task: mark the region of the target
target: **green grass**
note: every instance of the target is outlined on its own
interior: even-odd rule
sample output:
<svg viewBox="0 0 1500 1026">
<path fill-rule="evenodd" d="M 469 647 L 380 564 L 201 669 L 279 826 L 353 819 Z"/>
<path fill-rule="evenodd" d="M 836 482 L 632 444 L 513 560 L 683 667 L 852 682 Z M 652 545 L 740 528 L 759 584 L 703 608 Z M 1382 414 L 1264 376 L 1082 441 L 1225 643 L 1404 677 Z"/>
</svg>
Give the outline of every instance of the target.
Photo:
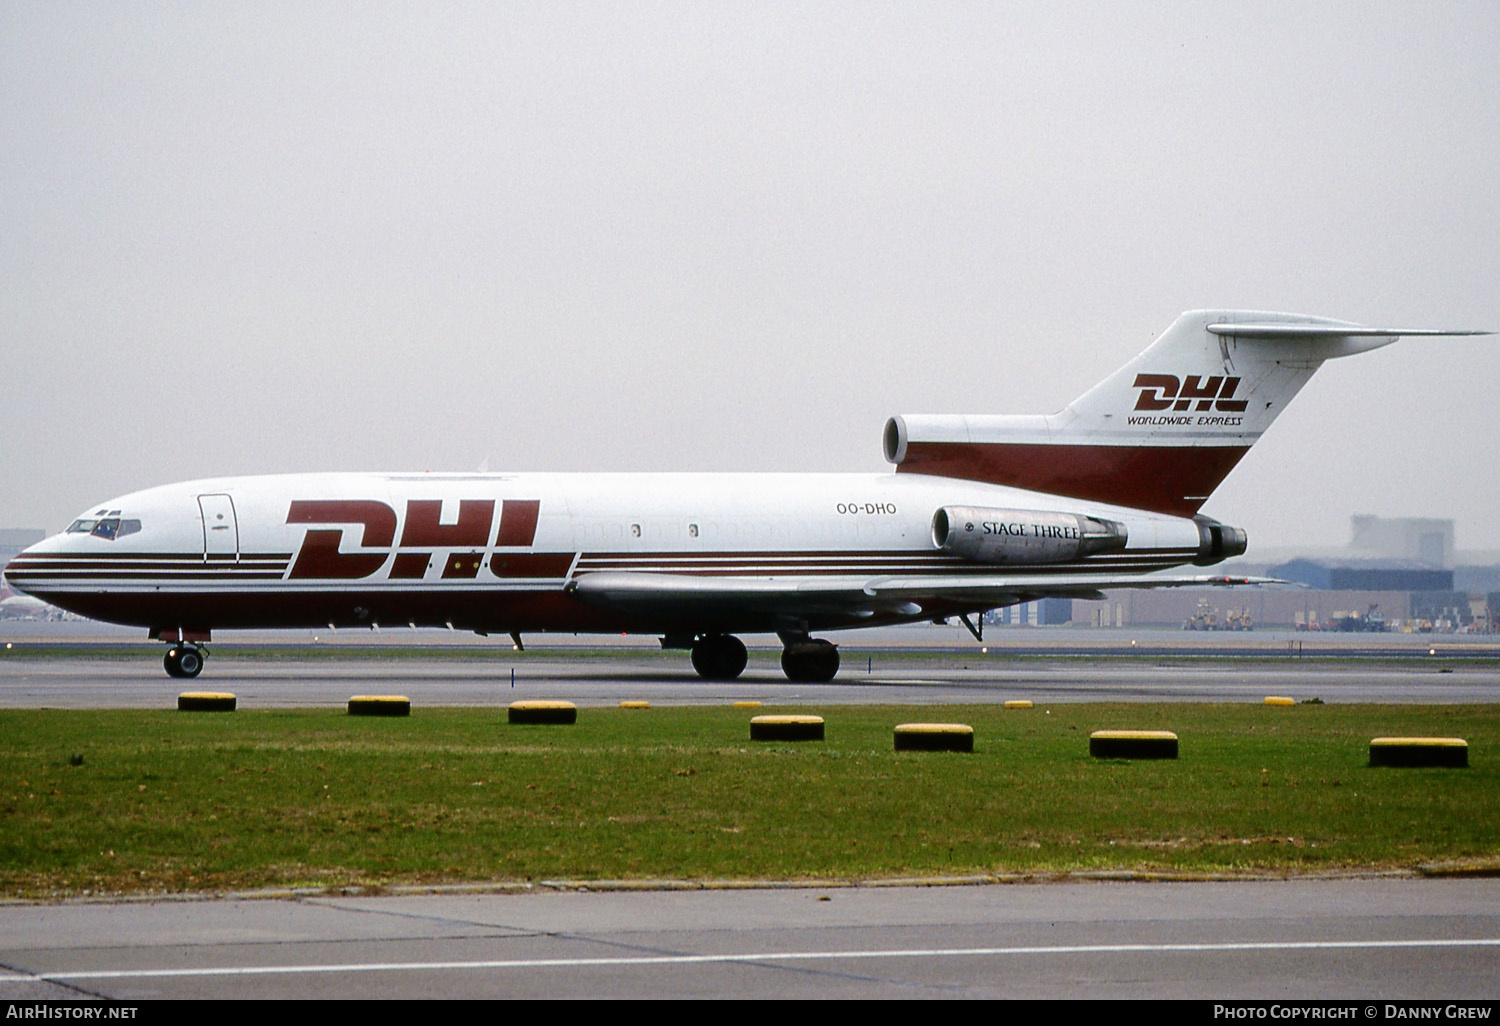
<svg viewBox="0 0 1500 1026">
<path fill-rule="evenodd" d="M 831 879 L 1126 869 L 1218 873 L 1401 868 L 1438 860 L 1495 862 L 1500 846 L 1500 707 L 1131 705 L 1062 705 L 1016 712 L 994 707 L 830 707 L 821 711 L 829 723 L 825 743 L 751 743 L 747 711 L 723 707 L 582 710 L 576 727 L 509 726 L 503 709 L 416 709 L 409 719 L 352 718 L 340 711 L 0 711 L 0 896 L 41 897 L 65 894 L 556 879 Z M 1367 768 L 1369 738 L 1387 734 L 1459 735 L 1470 742 L 1469 770 Z M 1170 728 L 1181 735 L 1182 757 L 1172 762 L 1100 761 L 1087 756 L 1089 731 L 1105 728 Z M 973 755 L 892 752 L 893 725 L 912 720 L 967 722 L 977 731 Z"/>
</svg>

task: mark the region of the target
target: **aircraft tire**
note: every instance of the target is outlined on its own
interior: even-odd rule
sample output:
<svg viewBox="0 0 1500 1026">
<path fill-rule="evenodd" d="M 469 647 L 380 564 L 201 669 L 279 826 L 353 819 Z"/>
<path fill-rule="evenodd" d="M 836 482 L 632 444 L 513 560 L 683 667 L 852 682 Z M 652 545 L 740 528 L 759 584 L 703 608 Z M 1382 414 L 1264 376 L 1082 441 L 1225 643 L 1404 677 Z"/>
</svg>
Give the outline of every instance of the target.
<svg viewBox="0 0 1500 1026">
<path fill-rule="evenodd" d="M 838 671 L 840 662 L 836 646 L 830 642 L 819 638 L 786 646 L 781 657 L 782 670 L 789 680 L 800 683 L 826 683 L 833 680 Z"/>
<path fill-rule="evenodd" d="M 732 681 L 738 678 L 747 664 L 748 656 L 743 642 L 731 635 L 707 635 L 697 640 L 692 647 L 691 658 L 694 669 L 703 678 L 715 681 Z"/>
<path fill-rule="evenodd" d="M 1178 737 L 1174 732 L 1154 730 L 1102 730 L 1093 732 L 1090 736 L 1090 755 L 1096 758 L 1121 759 L 1178 759 L 1179 746 Z"/>
<path fill-rule="evenodd" d="M 201 651 L 192 645 L 179 646 L 173 645 L 164 656 L 164 667 L 169 676 L 176 678 L 195 678 L 202 672 L 204 660 Z"/>
<path fill-rule="evenodd" d="M 510 703 L 507 709 L 507 719 L 510 724 L 530 725 L 535 724 L 575 724 L 577 720 L 577 709 L 574 703 L 565 701 L 543 700 L 524 700 Z"/>
<path fill-rule="evenodd" d="M 894 751 L 919 751 L 972 752 L 974 748 L 974 731 L 971 725 L 952 723 L 906 723 L 894 727 Z"/>
<path fill-rule="evenodd" d="M 181 651 L 177 660 L 182 676 L 186 678 L 195 678 L 201 673 L 204 663 L 201 651 L 194 646 L 186 646 Z"/>
<path fill-rule="evenodd" d="M 1372 739 L 1369 746 L 1369 765 L 1395 767 L 1436 767 L 1467 768 L 1469 764 L 1467 740 L 1459 738 L 1433 737 L 1383 737 Z"/>
<path fill-rule="evenodd" d="M 751 741 L 821 741 L 825 739 L 825 725 L 823 717 L 811 715 L 764 715 L 751 718 Z"/>
<path fill-rule="evenodd" d="M 221 692 L 185 692 L 178 695 L 178 711 L 236 711 L 237 699 L 233 693 Z"/>
<path fill-rule="evenodd" d="M 410 715 L 411 703 L 409 697 L 397 695 L 356 695 L 348 700 L 346 708 L 348 715 L 397 717 Z"/>
</svg>

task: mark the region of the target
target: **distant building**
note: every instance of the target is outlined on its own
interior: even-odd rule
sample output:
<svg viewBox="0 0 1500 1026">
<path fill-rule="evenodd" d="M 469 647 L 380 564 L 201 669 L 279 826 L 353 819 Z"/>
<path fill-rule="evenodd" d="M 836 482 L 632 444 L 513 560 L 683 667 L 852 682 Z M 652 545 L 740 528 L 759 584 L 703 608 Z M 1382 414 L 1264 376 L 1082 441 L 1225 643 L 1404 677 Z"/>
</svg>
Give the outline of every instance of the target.
<svg viewBox="0 0 1500 1026">
<path fill-rule="evenodd" d="M 1500 565 L 1460 565 L 1454 569 L 1454 590 L 1467 593 L 1489 593 L 1500 592 Z"/>
<path fill-rule="evenodd" d="M 1384 518 L 1372 515 L 1356 515 L 1351 518 L 1352 534 L 1350 548 L 1363 556 L 1386 559 L 1415 561 L 1434 568 L 1451 568 L 1453 564 L 1454 542 L 1454 521 L 1450 519 L 1412 518 Z"/>
<path fill-rule="evenodd" d="M 1454 574 L 1452 570 L 1438 569 L 1426 563 L 1402 559 L 1295 559 L 1288 562 L 1270 567 L 1268 572 L 1270 576 L 1296 582 L 1321 590 L 1450 592 L 1454 590 Z"/>
<path fill-rule="evenodd" d="M 39 529 L 0 529 L 0 563 L 7 562 L 9 557 L 17 554 L 33 544 L 42 540 L 46 537 L 46 532 Z"/>
<path fill-rule="evenodd" d="M 1201 590 L 1192 588 L 1109 592 L 1102 600 L 1074 600 L 1071 622 L 1099 626 L 1187 626 L 1201 629 L 1205 621 L 1222 630 L 1228 624 L 1275 628 L 1321 629 L 1357 617 L 1380 617 L 1394 630 L 1470 629 L 1500 632 L 1500 549 L 1455 553 L 1453 520 L 1425 518 L 1388 518 L 1361 514 L 1351 519 L 1351 542 L 1347 548 L 1275 550 L 1255 560 L 1241 558 L 1227 562 L 1221 569 L 1236 575 L 1275 577 L 1300 584 L 1302 588 L 1272 587 Z"/>
<path fill-rule="evenodd" d="M 1046 598 L 993 610 L 987 622 L 995 624 L 1010 625 L 1050 626 L 1067 624 L 1073 620 L 1073 600 L 1069 598 Z"/>
<path fill-rule="evenodd" d="M 1207 629 L 1222 629 L 1236 623 L 1241 629 L 1272 628 L 1284 629 L 1315 624 L 1328 624 L 1349 613 L 1368 613 L 1374 606 L 1389 622 L 1403 624 L 1411 621 L 1413 593 L 1408 591 L 1323 590 L 1284 587 L 1188 588 L 1112 591 L 1102 600 L 1074 600 L 1073 623 L 1109 627 L 1160 627 L 1181 628 L 1209 613 L 1216 627 Z"/>
</svg>

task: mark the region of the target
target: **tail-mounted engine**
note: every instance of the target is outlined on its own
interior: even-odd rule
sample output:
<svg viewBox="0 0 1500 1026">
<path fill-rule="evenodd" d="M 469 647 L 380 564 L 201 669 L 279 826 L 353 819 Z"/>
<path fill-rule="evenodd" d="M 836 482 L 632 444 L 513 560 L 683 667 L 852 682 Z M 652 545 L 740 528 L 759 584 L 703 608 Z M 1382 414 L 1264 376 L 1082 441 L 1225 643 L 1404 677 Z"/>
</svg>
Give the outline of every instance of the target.
<svg viewBox="0 0 1500 1026">
<path fill-rule="evenodd" d="M 1206 516 L 1199 515 L 1192 517 L 1198 528 L 1200 541 L 1198 555 L 1193 564 L 1199 566 L 1213 565 L 1225 559 L 1244 554 L 1247 549 L 1247 535 L 1243 529 L 1228 526 Z"/>
<path fill-rule="evenodd" d="M 1126 526 L 1122 523 L 1077 514 L 953 506 L 937 509 L 932 522 L 932 537 L 935 545 L 944 552 L 979 562 L 998 565 L 1014 565 L 1059 563 L 1124 549 L 1128 539 Z"/>
</svg>

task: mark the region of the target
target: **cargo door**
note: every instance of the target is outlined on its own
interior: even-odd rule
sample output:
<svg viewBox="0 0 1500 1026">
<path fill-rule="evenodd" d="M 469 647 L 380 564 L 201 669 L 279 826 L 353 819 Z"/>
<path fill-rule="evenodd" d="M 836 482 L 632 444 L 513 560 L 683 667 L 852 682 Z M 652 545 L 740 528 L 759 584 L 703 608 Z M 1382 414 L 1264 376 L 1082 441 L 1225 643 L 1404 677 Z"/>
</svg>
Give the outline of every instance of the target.
<svg viewBox="0 0 1500 1026">
<path fill-rule="evenodd" d="M 226 494 L 206 494 L 198 497 L 203 529 L 204 560 L 232 560 L 237 562 L 239 558 L 239 539 L 236 514 L 231 497 Z"/>
</svg>

